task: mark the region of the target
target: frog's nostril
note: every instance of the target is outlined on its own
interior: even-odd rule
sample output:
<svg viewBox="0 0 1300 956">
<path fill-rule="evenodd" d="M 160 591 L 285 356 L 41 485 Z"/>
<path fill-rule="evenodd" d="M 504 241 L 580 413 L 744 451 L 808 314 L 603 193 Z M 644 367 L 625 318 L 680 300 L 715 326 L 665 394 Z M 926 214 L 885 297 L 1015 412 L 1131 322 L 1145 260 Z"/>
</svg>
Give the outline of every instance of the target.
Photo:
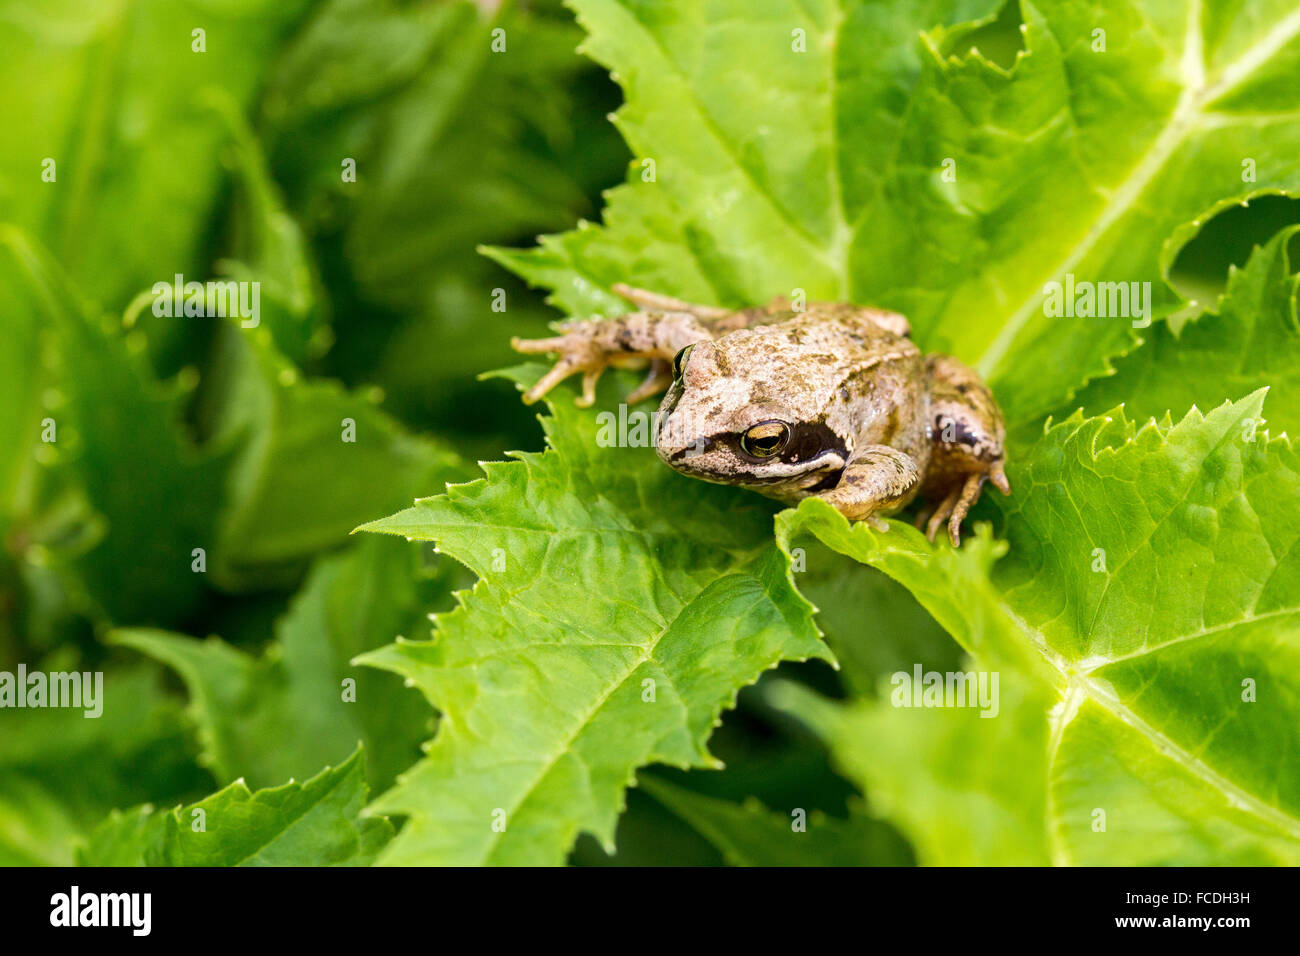
<svg viewBox="0 0 1300 956">
<path fill-rule="evenodd" d="M 691 459 L 707 452 L 712 447 L 712 440 L 705 437 L 698 437 L 682 444 L 681 449 L 671 452 L 669 459 L 672 463 Z"/>
</svg>

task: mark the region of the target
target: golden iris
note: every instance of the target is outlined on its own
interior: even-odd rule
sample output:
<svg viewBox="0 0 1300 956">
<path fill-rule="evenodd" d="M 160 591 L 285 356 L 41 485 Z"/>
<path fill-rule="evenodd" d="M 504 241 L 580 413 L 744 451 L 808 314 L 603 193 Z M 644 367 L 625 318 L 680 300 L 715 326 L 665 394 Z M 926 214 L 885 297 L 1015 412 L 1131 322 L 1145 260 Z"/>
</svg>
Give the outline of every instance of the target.
<svg viewBox="0 0 1300 956">
<path fill-rule="evenodd" d="M 786 423 L 774 420 L 760 422 L 748 429 L 741 437 L 741 448 L 747 454 L 755 458 L 769 458 L 781 452 L 788 442 L 790 435 L 790 428 Z"/>
</svg>

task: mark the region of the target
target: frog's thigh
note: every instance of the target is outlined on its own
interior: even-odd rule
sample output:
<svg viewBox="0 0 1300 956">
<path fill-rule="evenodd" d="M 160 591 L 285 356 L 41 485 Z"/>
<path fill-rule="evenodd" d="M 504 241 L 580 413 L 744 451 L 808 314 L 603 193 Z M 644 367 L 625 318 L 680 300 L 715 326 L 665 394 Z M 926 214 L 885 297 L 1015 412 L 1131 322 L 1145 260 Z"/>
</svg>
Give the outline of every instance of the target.
<svg viewBox="0 0 1300 956">
<path fill-rule="evenodd" d="M 974 371 L 955 359 L 945 356 L 932 355 L 927 358 L 926 366 L 930 383 L 931 405 L 931 426 L 934 448 L 926 490 L 928 494 L 945 492 L 969 473 L 988 474 L 999 486 L 1006 480 L 1002 476 L 1005 430 L 1001 413 L 989 390 Z"/>
<path fill-rule="evenodd" d="M 921 473 L 916 461 L 904 452 L 885 445 L 871 445 L 856 451 L 845 467 L 836 487 L 818 495 L 851 520 L 863 520 L 879 512 L 893 511 L 906 504 L 915 492 L 920 482 Z"/>
</svg>

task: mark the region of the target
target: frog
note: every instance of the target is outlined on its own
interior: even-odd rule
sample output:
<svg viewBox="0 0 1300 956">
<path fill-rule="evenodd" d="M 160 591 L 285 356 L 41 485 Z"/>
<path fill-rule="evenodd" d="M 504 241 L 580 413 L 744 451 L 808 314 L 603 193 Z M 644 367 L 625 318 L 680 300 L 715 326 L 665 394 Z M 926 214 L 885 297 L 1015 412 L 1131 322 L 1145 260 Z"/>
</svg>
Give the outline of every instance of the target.
<svg viewBox="0 0 1300 956">
<path fill-rule="evenodd" d="M 655 449 L 666 466 L 689 477 L 748 489 L 787 504 L 818 496 L 847 518 L 887 532 L 886 518 L 921 500 L 916 522 L 932 543 L 945 522 L 952 546 L 960 546 L 962 524 L 988 481 L 1006 496 L 1012 492 L 1005 470 L 1005 422 L 993 394 L 977 372 L 950 355 L 923 352 L 912 340 L 910 322 L 900 312 L 842 302 L 793 302 L 785 296 L 742 310 L 697 304 L 623 283 L 612 290 L 635 308 L 613 318 L 575 319 L 557 326 L 555 337 L 511 340 L 516 352 L 559 356 L 550 369 L 523 394 L 525 403 L 534 403 L 571 375 L 583 374 L 578 405 L 593 405 L 600 376 L 609 368 L 649 367 L 645 380 L 627 396 L 628 406 L 663 392 L 657 419 Z"/>
</svg>

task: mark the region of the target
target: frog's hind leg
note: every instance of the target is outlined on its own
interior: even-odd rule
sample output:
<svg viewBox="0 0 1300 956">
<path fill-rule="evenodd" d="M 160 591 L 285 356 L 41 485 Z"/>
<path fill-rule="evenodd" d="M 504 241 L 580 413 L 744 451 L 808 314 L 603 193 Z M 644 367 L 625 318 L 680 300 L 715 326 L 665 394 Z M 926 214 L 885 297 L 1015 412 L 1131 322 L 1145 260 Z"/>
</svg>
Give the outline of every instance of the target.
<svg viewBox="0 0 1300 956">
<path fill-rule="evenodd" d="M 612 287 L 614 292 L 643 309 L 681 312 L 685 312 L 704 320 L 718 319 L 732 314 L 732 310 L 723 308 L 690 303 L 668 296 L 616 282 Z"/>
<path fill-rule="evenodd" d="M 954 546 L 959 545 L 961 524 L 978 498 L 985 481 L 990 481 L 1004 494 L 1010 494 L 1010 486 L 1004 471 L 1004 445 L 1005 431 L 1001 413 L 988 389 L 973 370 L 948 356 L 930 355 L 926 362 L 931 398 L 931 429 L 933 448 L 925 495 L 941 502 L 926 519 L 926 534 L 932 541 L 942 523 L 947 521 L 950 539 Z"/>
</svg>

